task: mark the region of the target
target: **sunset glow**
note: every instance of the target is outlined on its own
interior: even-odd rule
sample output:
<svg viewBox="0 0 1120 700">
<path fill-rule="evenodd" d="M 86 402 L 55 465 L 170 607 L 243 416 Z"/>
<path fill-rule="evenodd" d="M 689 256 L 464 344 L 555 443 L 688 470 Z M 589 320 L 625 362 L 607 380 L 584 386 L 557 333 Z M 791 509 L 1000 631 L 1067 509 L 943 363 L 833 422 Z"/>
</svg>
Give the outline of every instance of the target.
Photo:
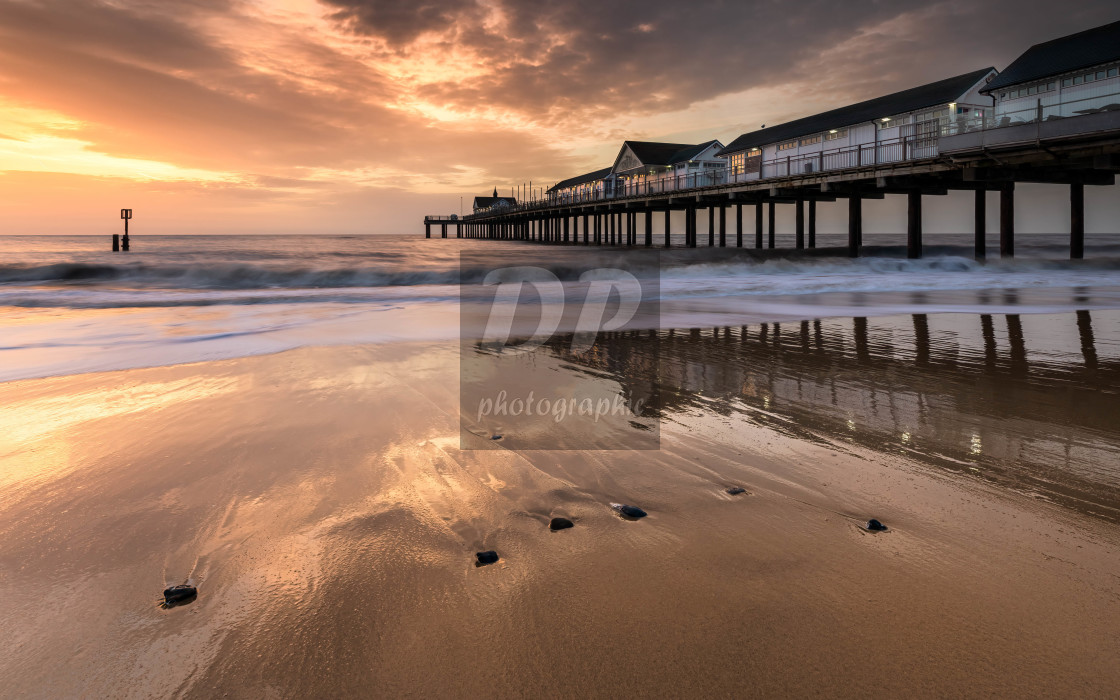
<svg viewBox="0 0 1120 700">
<path fill-rule="evenodd" d="M 981 66 L 1003 64 L 1025 43 L 1107 19 L 1100 7 L 1004 35 L 983 28 L 1012 4 L 896 3 L 839 8 L 827 3 L 749 5 L 579 2 L 530 8 L 507 0 L 429 1 L 315 0 L 124 3 L 4 0 L 0 10 L 0 214 L 27 233 L 81 232 L 127 200 L 138 212 L 137 225 L 159 221 L 163 233 L 204 230 L 212 213 L 224 213 L 232 231 L 296 232 L 321 219 L 324 208 L 345 231 L 398 233 L 424 211 L 456 208 L 460 196 L 533 183 L 539 186 L 609 163 L 623 138 L 686 141 L 732 139 L 744 130 Z M 75 194 L 58 203 L 59 216 L 48 222 L 35 215 L 62 179 Z M 945 51 L 949 35 L 971 51 Z"/>
</svg>

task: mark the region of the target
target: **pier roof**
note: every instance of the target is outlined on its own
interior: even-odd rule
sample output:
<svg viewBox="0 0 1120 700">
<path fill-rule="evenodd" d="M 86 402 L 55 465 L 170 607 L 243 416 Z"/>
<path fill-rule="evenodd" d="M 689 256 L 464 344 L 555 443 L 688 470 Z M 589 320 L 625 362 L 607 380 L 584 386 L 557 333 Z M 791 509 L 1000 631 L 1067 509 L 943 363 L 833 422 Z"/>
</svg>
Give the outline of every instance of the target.
<svg viewBox="0 0 1120 700">
<path fill-rule="evenodd" d="M 1032 46 L 1014 61 L 998 76 L 981 91 L 986 93 L 1009 86 L 1094 66 L 1120 59 L 1120 21 L 1118 21 Z"/>
<path fill-rule="evenodd" d="M 717 139 L 699 144 L 682 144 L 638 141 L 625 141 L 612 167 L 612 171 L 616 173 L 628 172 L 652 166 L 667 166 L 693 159 L 714 144 L 722 146 Z"/>
<path fill-rule="evenodd" d="M 564 189 L 595 181 L 601 180 L 609 175 L 612 170 L 611 166 L 598 170 L 594 171 L 560 181 L 548 189 L 547 192 L 552 192 L 557 190 Z"/>
<path fill-rule="evenodd" d="M 491 207 L 499 204 L 509 206 L 513 206 L 517 204 L 516 198 L 512 197 L 486 196 L 475 196 L 473 203 L 473 209 L 482 209 Z"/>
<path fill-rule="evenodd" d="M 989 67 L 851 105 L 741 135 L 717 155 L 724 155 L 814 134 L 830 129 L 849 127 L 889 116 L 953 102 L 966 93 L 994 69 Z"/>
</svg>

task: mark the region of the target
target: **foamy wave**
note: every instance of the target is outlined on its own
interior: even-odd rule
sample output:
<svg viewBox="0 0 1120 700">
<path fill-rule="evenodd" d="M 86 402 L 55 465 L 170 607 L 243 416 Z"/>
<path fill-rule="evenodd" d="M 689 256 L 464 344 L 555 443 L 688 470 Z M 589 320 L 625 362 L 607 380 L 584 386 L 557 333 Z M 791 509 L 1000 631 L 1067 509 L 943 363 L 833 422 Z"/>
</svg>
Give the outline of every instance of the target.
<svg viewBox="0 0 1120 700">
<path fill-rule="evenodd" d="M 391 272 L 371 267 L 346 267 L 323 269 L 304 267 L 211 263 L 196 265 L 168 264 L 129 264 L 125 265 L 78 263 L 0 266 L 0 283 L 88 283 L 111 282 L 135 285 L 204 289 L 223 289 L 328 288 L 401 286 L 441 284 L 458 284 L 459 270 L 410 269 Z"/>
</svg>

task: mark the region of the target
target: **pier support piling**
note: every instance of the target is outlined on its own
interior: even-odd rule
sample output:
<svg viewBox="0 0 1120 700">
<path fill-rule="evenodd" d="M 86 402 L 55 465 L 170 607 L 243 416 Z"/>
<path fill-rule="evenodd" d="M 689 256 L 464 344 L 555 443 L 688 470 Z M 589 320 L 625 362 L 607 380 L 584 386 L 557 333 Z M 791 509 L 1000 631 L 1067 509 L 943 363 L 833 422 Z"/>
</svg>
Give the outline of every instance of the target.
<svg viewBox="0 0 1120 700">
<path fill-rule="evenodd" d="M 430 224 L 425 223 L 425 238 L 431 239 L 431 235 Z M 116 233 L 113 238 L 118 240 L 117 244 L 114 247 L 114 251 L 117 251 L 119 248 L 119 237 Z"/>
<path fill-rule="evenodd" d="M 848 230 L 848 241 L 849 257 L 859 257 L 860 253 L 862 234 L 862 200 L 858 194 L 849 195 Z"/>
<path fill-rule="evenodd" d="M 743 248 L 743 205 L 739 202 L 736 206 L 736 248 Z"/>
<path fill-rule="evenodd" d="M 1000 251 L 1001 257 L 1014 258 L 1014 182 L 1003 184 L 1000 190 Z"/>
<path fill-rule="evenodd" d="M 768 202 L 768 249 L 775 249 L 776 231 L 776 203 L 772 200 Z"/>
<path fill-rule="evenodd" d="M 763 245 L 763 205 L 761 201 L 756 203 L 755 210 L 755 249 L 762 249 Z"/>
<path fill-rule="evenodd" d="M 799 250 L 804 249 L 805 245 L 805 203 L 803 199 L 797 199 L 795 203 L 796 212 L 795 235 L 795 247 Z"/>
<path fill-rule="evenodd" d="M 816 199 L 810 199 L 808 203 L 808 247 L 811 249 L 816 247 Z"/>
<path fill-rule="evenodd" d="M 671 248 L 671 210 L 666 208 L 664 215 L 664 248 Z"/>
<path fill-rule="evenodd" d="M 653 210 L 647 210 L 644 217 L 645 231 L 645 240 L 644 242 L 646 247 L 652 247 L 653 243 L 653 229 L 652 224 L 653 214 Z"/>
<path fill-rule="evenodd" d="M 707 211 L 708 227 L 708 247 L 715 247 L 715 216 L 716 212 L 714 207 L 708 207 Z"/>
<path fill-rule="evenodd" d="M 726 207 L 720 205 L 719 210 L 719 247 L 726 247 Z"/>
<path fill-rule="evenodd" d="M 975 199 L 974 204 L 974 255 L 976 259 L 981 260 L 986 259 L 986 202 L 987 192 L 983 189 L 977 189 L 974 194 Z"/>
<path fill-rule="evenodd" d="M 907 257 L 911 259 L 917 259 L 922 257 L 923 250 L 922 235 L 922 197 L 921 192 L 907 192 L 908 204 L 907 249 Z"/>
<path fill-rule="evenodd" d="M 1071 234 L 1070 239 L 1070 259 L 1084 259 L 1084 239 L 1085 231 L 1084 208 L 1084 185 L 1080 183 L 1072 183 L 1070 187 L 1071 222 L 1070 227 Z"/>
</svg>

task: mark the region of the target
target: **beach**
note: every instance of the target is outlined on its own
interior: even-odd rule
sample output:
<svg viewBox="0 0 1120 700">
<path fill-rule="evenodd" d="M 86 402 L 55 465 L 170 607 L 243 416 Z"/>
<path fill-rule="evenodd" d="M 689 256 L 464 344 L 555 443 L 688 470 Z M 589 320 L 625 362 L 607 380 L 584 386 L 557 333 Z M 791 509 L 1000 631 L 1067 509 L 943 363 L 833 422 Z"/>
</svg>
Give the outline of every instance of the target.
<svg viewBox="0 0 1120 700">
<path fill-rule="evenodd" d="M 458 346 L 444 342 L 298 349 L 259 357 L 5 383 L 0 563 L 4 584 L 0 613 L 7 622 L 0 670 L 7 697 L 332 697 L 365 695 L 542 696 L 887 694 L 934 695 L 1107 696 L 1115 689 L 1120 535 L 1105 506 L 1115 507 L 1115 483 L 1099 484 L 1098 514 L 1087 514 L 1040 493 L 933 465 L 952 441 L 934 431 L 910 450 L 883 449 L 876 424 L 843 431 L 791 421 L 790 397 L 743 389 L 733 351 L 709 351 L 701 384 L 673 380 L 676 400 L 665 399 L 657 452 L 461 450 L 456 386 Z M 188 580 L 200 588 L 197 601 L 167 611 L 157 606 L 163 586 Z M 1078 441 L 1096 449 L 1116 449 L 1115 433 L 1085 430 Z M 623 521 L 608 505 L 614 501 L 639 504 L 650 517 Z M 499 564 L 476 568 L 473 553 L 486 548 L 501 553 Z M 574 529 L 550 533 L 546 522 L 557 515 L 573 519 Z M 689 353 L 666 345 L 666 360 L 688 362 Z M 889 530 L 873 534 L 860 527 L 872 516 Z M 723 345 L 721 333 L 705 330 L 698 340 Z M 997 409 L 988 420 L 1024 420 Z M 758 378 L 767 367 L 755 356 Z"/>
<path fill-rule="evenodd" d="M 704 259 L 661 264 L 660 317 L 649 326 L 602 333 L 587 352 L 562 332 L 531 354 L 497 357 L 461 327 L 455 278 L 482 263 L 455 257 L 414 278 L 406 252 L 352 280 L 321 260 L 296 266 L 274 250 L 255 264 L 271 281 L 222 286 L 213 262 L 192 262 L 170 244 L 107 269 L 94 258 L 60 271 L 38 257 L 3 272 L 42 279 L 6 282 L 0 426 L 0 672 L 2 697 L 420 697 L 795 696 L 1110 696 L 1120 680 L 1115 657 L 1120 609 L 1120 315 L 1109 280 L 1111 257 L 1086 271 L 1046 261 L 976 268 L 945 255 L 906 269 L 895 261 L 744 260 L 712 269 Z M 543 388 L 625 399 L 621 417 L 547 413 L 525 420 L 468 406 L 478 376 L 511 393 Z M 162 590 L 186 582 L 199 590 L 186 604 L 162 607 Z M 569 263 L 546 250 L 533 260 L 565 280 Z M 637 505 L 647 517 L 623 519 L 611 504 Z M 222 241 L 222 258 L 250 250 L 249 243 Z M 500 560 L 482 567 L 474 555 L 490 549 Z M 556 516 L 572 520 L 571 529 L 549 531 Z M 512 244 L 505 255 L 538 255 Z"/>
</svg>

